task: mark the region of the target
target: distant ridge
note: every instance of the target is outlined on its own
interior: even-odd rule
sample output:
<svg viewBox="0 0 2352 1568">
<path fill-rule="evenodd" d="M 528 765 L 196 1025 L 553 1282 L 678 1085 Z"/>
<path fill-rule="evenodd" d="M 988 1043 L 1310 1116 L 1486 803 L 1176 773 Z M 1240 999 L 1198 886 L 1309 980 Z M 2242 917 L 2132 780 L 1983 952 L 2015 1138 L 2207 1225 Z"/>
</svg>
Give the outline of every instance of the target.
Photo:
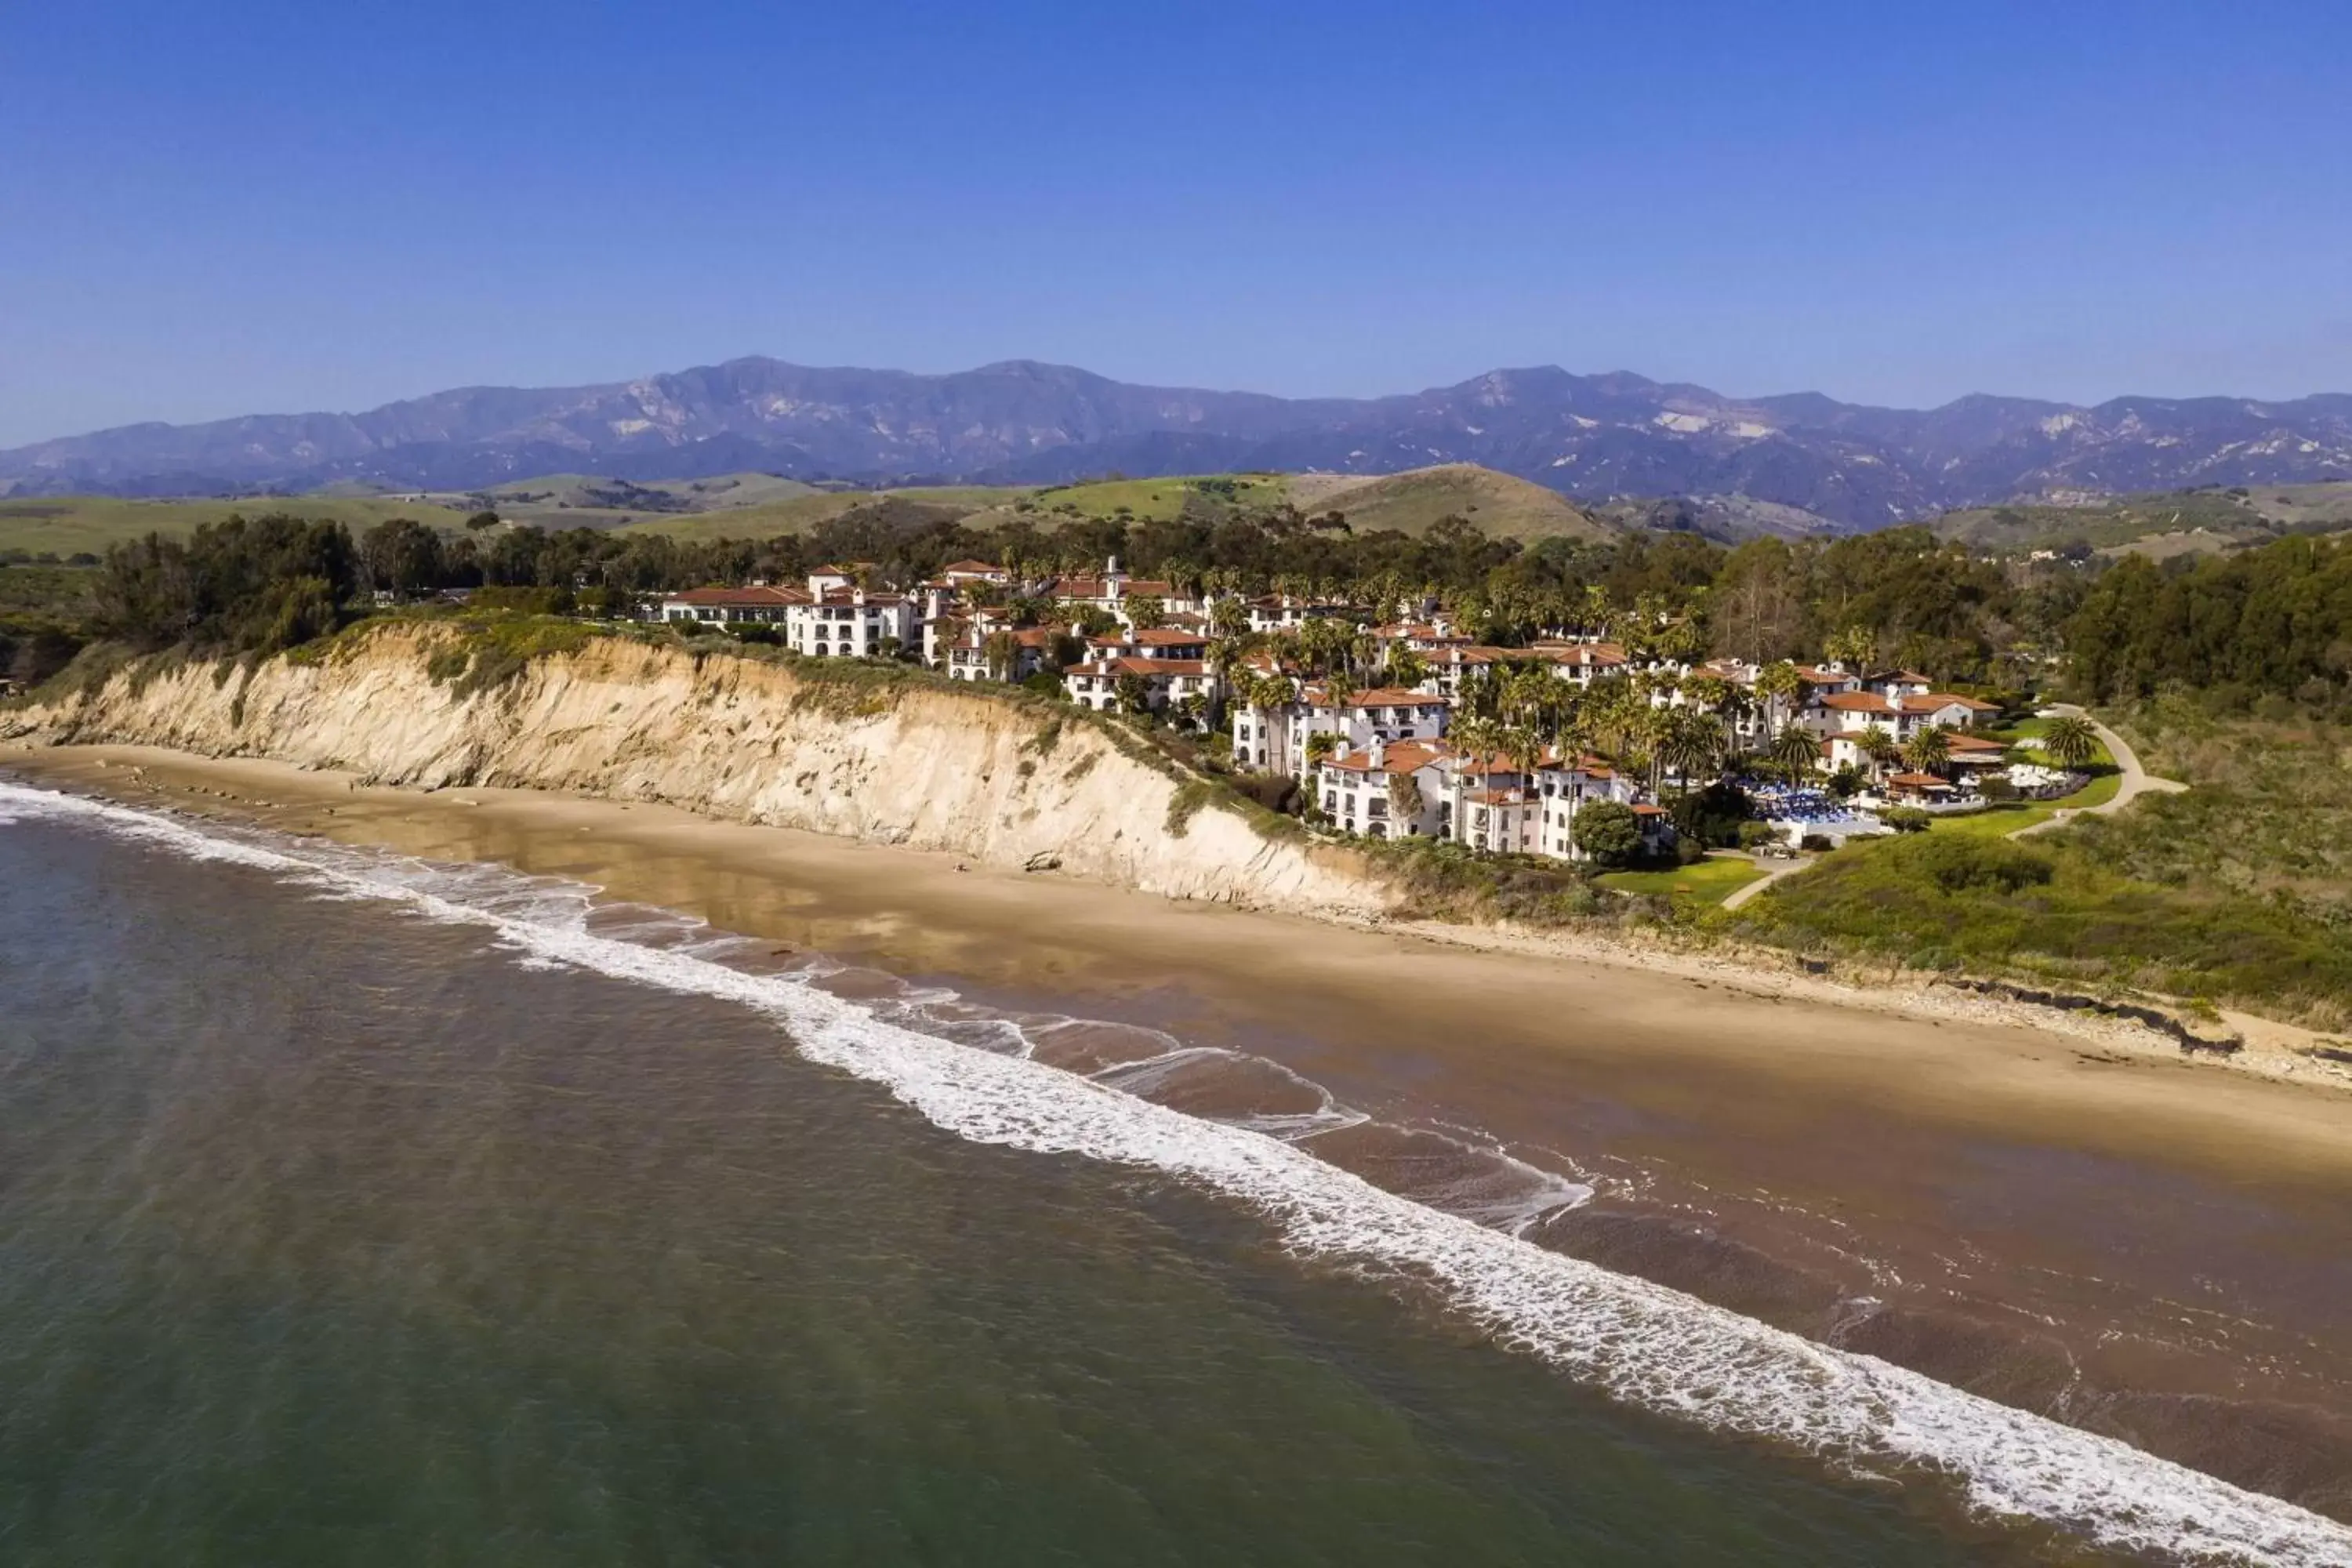
<svg viewBox="0 0 2352 1568">
<path fill-rule="evenodd" d="M 1116 471 L 1138 477 L 1251 470 L 1370 475 L 1474 463 L 1591 503 L 1628 497 L 1739 498 L 1858 528 L 2024 498 L 2352 479 L 2352 394 L 2292 400 L 2120 398 L 2091 407 L 1978 395 L 1925 412 L 1844 404 L 1813 392 L 1742 400 L 1622 372 L 1584 377 L 1555 367 L 1495 371 L 1453 386 L 1376 399 L 1307 399 L 1123 384 L 1072 368 L 1016 360 L 944 375 L 801 365 L 749 358 L 630 382 L 554 389 L 466 387 L 361 413 L 254 416 L 190 426 L 142 424 L 0 452 L 0 494 L 147 496 L 309 490 L 337 484 L 467 491 L 540 475 L 589 473 L 640 482 L 759 471 L 801 480 L 1055 484 Z"/>
</svg>

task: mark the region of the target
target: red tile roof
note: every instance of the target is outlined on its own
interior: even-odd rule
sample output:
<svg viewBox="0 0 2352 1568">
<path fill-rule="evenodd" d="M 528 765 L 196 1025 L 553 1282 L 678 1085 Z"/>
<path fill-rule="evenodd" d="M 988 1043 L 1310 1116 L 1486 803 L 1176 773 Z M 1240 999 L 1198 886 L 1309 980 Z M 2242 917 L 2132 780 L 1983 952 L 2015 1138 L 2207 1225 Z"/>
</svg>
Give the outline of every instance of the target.
<svg viewBox="0 0 2352 1568">
<path fill-rule="evenodd" d="M 758 586 L 742 588 L 715 587 L 698 588 L 665 595 L 665 603 L 680 603 L 701 606 L 726 607 L 772 607 L 812 603 L 811 595 L 802 590 Z"/>
<path fill-rule="evenodd" d="M 1147 677 L 1186 678 L 1203 678 L 1209 674 L 1209 667 L 1204 661 L 1161 658 L 1126 658 L 1122 657 L 1092 661 L 1072 667 L 1066 673 L 1077 675 L 1117 676 L 1124 674 L 1136 674 Z"/>
<path fill-rule="evenodd" d="M 1818 699 L 1822 705 L 1835 710 L 1892 715 L 1897 710 L 1886 699 L 1875 693 L 1858 691 L 1830 692 Z"/>
<path fill-rule="evenodd" d="M 1350 697 L 1345 705 L 1351 709 L 1372 707 L 1418 706 L 1425 705 L 1447 706 L 1447 699 L 1433 694 L 1402 689 L 1380 688 L 1359 692 Z"/>
<path fill-rule="evenodd" d="M 1370 749 L 1327 758 L 1323 765 L 1328 768 L 1347 772 L 1412 773 L 1444 758 L 1450 753 L 1442 743 L 1398 742 L 1384 746 L 1381 765 L 1376 770 L 1371 764 Z"/>
</svg>

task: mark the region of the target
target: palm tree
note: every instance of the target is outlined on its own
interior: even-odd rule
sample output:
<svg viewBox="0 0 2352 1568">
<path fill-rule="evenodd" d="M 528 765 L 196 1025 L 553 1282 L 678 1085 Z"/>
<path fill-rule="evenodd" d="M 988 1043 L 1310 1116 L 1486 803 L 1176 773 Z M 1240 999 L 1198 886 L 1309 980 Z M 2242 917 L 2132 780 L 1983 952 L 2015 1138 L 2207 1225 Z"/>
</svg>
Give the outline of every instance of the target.
<svg viewBox="0 0 2352 1568">
<path fill-rule="evenodd" d="M 1904 761 L 1914 772 L 1924 774 L 1936 773 L 1948 763 L 1950 755 L 1949 739 L 1940 727 L 1927 726 L 1920 729 L 1903 748 Z"/>
<path fill-rule="evenodd" d="M 1503 728 L 1492 720 L 1472 716 L 1463 718 L 1452 725 L 1447 738 L 1456 751 L 1466 759 L 1486 759 L 1500 750 L 1503 742 Z"/>
<path fill-rule="evenodd" d="M 1882 773 L 1885 766 L 1900 755 L 1901 748 L 1884 726 L 1874 723 L 1858 737 L 1855 743 L 1869 762 L 1874 777 Z"/>
<path fill-rule="evenodd" d="M 1658 742 L 1657 756 L 1664 767 L 1678 776 L 1681 791 L 1686 795 L 1695 775 L 1713 771 L 1722 752 L 1722 735 L 1710 717 L 1692 710 L 1670 714 Z"/>
<path fill-rule="evenodd" d="M 1782 658 L 1759 670 L 1755 685 L 1758 694 L 1764 699 L 1767 728 L 1776 731 L 1783 725 L 1790 707 L 1804 684 L 1793 662 Z"/>
<path fill-rule="evenodd" d="M 2053 761 L 2064 769 L 2078 770 L 2087 765 L 2095 753 L 2098 744 L 2095 729 L 2087 719 L 2075 715 L 2062 715 L 2049 721 L 2042 734 L 2042 750 Z"/>
<path fill-rule="evenodd" d="M 1541 762 L 1546 749 L 1546 743 L 1542 736 L 1531 728 L 1513 727 L 1505 731 L 1502 736 L 1503 752 L 1519 773 L 1527 774 L 1531 784 L 1535 771 Z"/>
<path fill-rule="evenodd" d="M 1596 635 L 1605 634 L 1610 623 L 1612 608 L 1607 589 L 1598 584 L 1587 584 L 1578 616 L 1581 630 Z"/>
<path fill-rule="evenodd" d="M 1831 635 L 1824 647 L 1825 656 L 1857 673 L 1865 672 L 1874 658 L 1876 643 L 1875 634 L 1867 626 L 1854 624 Z"/>
<path fill-rule="evenodd" d="M 1818 740 L 1812 733 L 1793 721 L 1782 725 L 1772 736 L 1768 755 L 1786 772 L 1793 784 L 1816 768 L 1820 753 Z"/>
</svg>

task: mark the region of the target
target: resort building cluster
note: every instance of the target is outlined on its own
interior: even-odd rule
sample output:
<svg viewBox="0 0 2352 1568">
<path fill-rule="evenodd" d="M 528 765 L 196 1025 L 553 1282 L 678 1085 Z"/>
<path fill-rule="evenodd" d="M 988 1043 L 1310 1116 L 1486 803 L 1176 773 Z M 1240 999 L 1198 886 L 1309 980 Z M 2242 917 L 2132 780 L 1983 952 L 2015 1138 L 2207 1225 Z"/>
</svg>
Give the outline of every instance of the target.
<svg viewBox="0 0 2352 1568">
<path fill-rule="evenodd" d="M 1969 732 L 1996 710 L 1906 669 L 1864 672 L 1834 661 L 1770 667 L 1728 658 L 1693 663 L 1634 656 L 1616 641 L 1563 629 L 1516 648 L 1481 646 L 1429 603 L 1413 618 L 1370 626 L 1373 614 L 1339 599 L 1219 595 L 1125 574 L 1114 557 L 1097 573 L 1017 580 L 1006 567 L 964 560 L 903 591 L 878 588 L 867 565 L 826 566 L 799 584 L 697 589 L 663 597 L 655 612 L 664 623 L 771 627 L 776 641 L 806 658 L 913 658 L 957 680 L 1056 684 L 1071 702 L 1094 710 L 1147 715 L 1204 734 L 1226 736 L 1239 770 L 1293 778 L 1332 828 L 1365 837 L 1447 839 L 1486 850 L 1578 859 L 1575 822 L 1585 806 L 1605 800 L 1631 809 L 1646 845 L 1662 848 L 1674 835 L 1658 788 L 1707 784 L 1652 764 L 1642 777 L 1586 752 L 1499 742 L 1495 725 L 1455 726 L 1466 687 L 1501 671 L 1543 671 L 1585 696 L 1616 681 L 1660 710 L 1698 709 L 1721 721 L 1725 767 L 1769 748 L 1788 782 L 1765 793 L 1766 816 L 1794 840 L 1884 831 L 1874 812 L 1897 804 L 1935 807 L 1979 798 L 1979 780 L 2011 771 L 2033 794 L 2004 742 Z M 1360 689 L 1342 674 L 1309 675 L 1284 649 L 1307 644 L 1322 620 L 1388 679 Z M 1853 803 L 1832 799 L 1821 784 L 1845 769 L 1868 781 Z M 1927 731 L 1939 732 L 1935 770 L 1901 765 Z M 1811 738 L 1811 760 L 1789 758 L 1792 730 Z"/>
</svg>

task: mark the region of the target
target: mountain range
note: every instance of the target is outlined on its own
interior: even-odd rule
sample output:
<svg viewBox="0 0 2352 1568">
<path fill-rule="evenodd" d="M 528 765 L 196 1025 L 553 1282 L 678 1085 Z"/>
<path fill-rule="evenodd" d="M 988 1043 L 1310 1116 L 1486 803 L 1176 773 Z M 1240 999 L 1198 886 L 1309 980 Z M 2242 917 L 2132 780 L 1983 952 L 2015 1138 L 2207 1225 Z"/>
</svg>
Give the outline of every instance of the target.
<svg viewBox="0 0 2352 1568">
<path fill-rule="evenodd" d="M 1374 399 L 1308 399 L 1121 384 L 1078 369 L 1016 360 L 947 374 L 803 366 L 757 357 L 622 383 L 551 389 L 465 388 L 350 414 L 266 415 L 186 426 L 142 424 L 0 451 L 0 495 L 217 495 L 352 486 L 460 491 L 552 472 L 593 472 L 626 479 L 689 479 L 750 470 L 865 484 L 937 482 L 1054 484 L 1111 472 L 1142 476 L 1244 470 L 1381 474 L 1447 463 L 1478 463 L 1591 502 L 1625 497 L 1738 497 L 1859 528 L 2008 500 L 2352 479 L 2352 394 L 2285 400 L 2126 397 L 2090 406 L 1979 394 L 1927 411 L 1853 405 L 1813 392 L 1745 399 L 1624 373 L 1582 376 L 1554 367 L 1496 371 L 1448 387 Z"/>
</svg>

